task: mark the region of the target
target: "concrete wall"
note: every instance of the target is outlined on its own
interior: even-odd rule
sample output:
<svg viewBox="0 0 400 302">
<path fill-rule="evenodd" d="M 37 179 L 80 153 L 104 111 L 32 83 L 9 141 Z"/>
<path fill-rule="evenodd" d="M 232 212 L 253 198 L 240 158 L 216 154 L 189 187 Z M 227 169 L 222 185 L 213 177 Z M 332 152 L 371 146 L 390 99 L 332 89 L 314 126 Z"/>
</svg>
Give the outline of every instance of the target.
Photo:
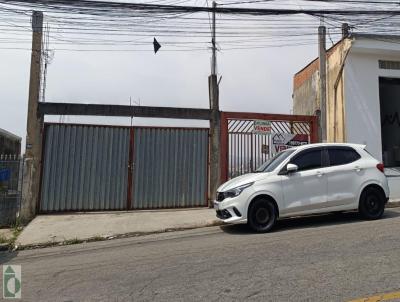
<svg viewBox="0 0 400 302">
<path fill-rule="evenodd" d="M 344 116 L 345 112 L 344 107 L 343 85 L 344 77 L 341 72 L 342 64 L 345 59 L 347 52 L 351 45 L 351 39 L 346 39 L 338 43 L 328 50 L 327 57 L 327 142 L 344 142 Z M 293 113 L 297 114 L 314 115 L 316 110 L 320 109 L 319 88 L 319 60 L 317 59 L 295 75 L 293 87 Z M 339 77 L 338 85 L 335 89 L 335 83 Z"/>
<path fill-rule="evenodd" d="M 400 70 L 393 70 L 379 69 L 379 60 L 391 60 L 400 61 L 400 45 L 397 45 L 398 51 L 397 56 L 393 54 L 371 53 L 360 48 L 356 41 L 350 53 L 344 70 L 346 81 L 344 93 L 346 102 L 345 108 L 346 114 L 345 122 L 346 124 L 346 142 L 366 144 L 370 152 L 377 158 L 382 160 L 381 122 L 380 113 L 379 88 L 379 77 L 387 77 L 400 78 Z"/>
<path fill-rule="evenodd" d="M 356 53 L 352 50 L 348 58 L 345 68 L 346 87 L 344 92 L 346 103 L 346 142 L 365 144 L 371 154 L 375 156 L 377 159 L 382 160 L 381 145 L 381 130 L 379 96 L 378 61 L 376 55 L 372 55 Z"/>
<path fill-rule="evenodd" d="M 293 96 L 293 114 L 300 115 L 315 115 L 315 111 L 319 109 L 319 72 L 315 71 L 308 79 L 305 79 L 303 83 L 296 89 L 294 89 Z"/>
<path fill-rule="evenodd" d="M 344 83 L 346 80 L 342 71 L 348 51 L 351 46 L 351 39 L 345 39 L 334 48 L 327 60 L 327 111 L 327 142 L 345 142 L 345 119 L 344 96 Z"/>
</svg>

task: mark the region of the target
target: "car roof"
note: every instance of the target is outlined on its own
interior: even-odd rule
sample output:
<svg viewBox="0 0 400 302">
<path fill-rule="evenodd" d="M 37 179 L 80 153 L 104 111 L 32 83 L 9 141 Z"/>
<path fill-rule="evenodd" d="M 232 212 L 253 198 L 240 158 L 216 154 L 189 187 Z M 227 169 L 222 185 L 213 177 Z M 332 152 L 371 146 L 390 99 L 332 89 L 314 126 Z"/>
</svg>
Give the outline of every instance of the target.
<svg viewBox="0 0 400 302">
<path fill-rule="evenodd" d="M 294 150 L 303 150 L 311 148 L 322 147 L 351 147 L 357 149 L 365 149 L 366 145 L 361 144 L 347 143 L 312 143 L 314 144 L 310 144 L 299 146 L 297 146 L 290 149 Z"/>
</svg>

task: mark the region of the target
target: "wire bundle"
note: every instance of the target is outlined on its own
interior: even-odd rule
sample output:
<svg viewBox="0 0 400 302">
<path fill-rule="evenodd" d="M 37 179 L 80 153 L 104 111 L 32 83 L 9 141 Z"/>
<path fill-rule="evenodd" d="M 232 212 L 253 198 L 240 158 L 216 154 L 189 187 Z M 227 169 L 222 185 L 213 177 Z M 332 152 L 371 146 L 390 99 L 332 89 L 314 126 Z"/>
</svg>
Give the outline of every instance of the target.
<svg viewBox="0 0 400 302">
<path fill-rule="evenodd" d="M 56 50 L 81 51 L 152 51 L 152 38 L 156 37 L 163 46 L 162 51 L 208 51 L 211 45 L 210 30 L 210 15 L 213 10 L 207 1 L 202 3 L 198 0 L 154 0 L 138 3 L 110 1 L 66 0 L 0 0 L 0 48 L 23 49 L 30 50 L 30 19 L 32 10 L 43 11 L 46 23 L 50 29 L 49 36 L 50 46 Z M 400 22 L 400 6 L 398 1 L 324 0 L 289 1 L 259 0 L 246 0 L 240 1 L 230 0 L 218 4 L 216 11 L 217 15 L 217 43 L 219 51 L 258 49 L 277 47 L 307 45 L 317 42 L 317 27 L 322 19 L 327 28 L 332 43 L 340 38 L 342 22 L 348 23 L 354 31 L 360 32 L 397 35 Z"/>
</svg>

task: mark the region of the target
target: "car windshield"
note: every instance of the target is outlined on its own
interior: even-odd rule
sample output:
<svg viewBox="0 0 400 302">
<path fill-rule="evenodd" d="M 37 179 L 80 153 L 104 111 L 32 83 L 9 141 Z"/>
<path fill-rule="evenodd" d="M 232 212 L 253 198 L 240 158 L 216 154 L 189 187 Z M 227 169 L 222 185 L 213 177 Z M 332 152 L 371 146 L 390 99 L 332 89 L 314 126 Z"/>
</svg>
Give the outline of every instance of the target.
<svg viewBox="0 0 400 302">
<path fill-rule="evenodd" d="M 257 172 L 271 172 L 278 166 L 294 152 L 296 150 L 291 149 L 287 149 L 289 150 L 282 151 L 278 153 L 273 157 L 260 166 L 256 171 Z"/>
</svg>

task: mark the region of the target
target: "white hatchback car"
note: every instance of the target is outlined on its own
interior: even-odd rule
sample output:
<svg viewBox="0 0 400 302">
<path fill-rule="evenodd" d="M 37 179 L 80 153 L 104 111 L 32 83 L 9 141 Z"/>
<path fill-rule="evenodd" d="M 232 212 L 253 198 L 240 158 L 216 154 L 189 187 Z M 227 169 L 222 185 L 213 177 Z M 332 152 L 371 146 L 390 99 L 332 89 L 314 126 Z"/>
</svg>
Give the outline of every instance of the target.
<svg viewBox="0 0 400 302">
<path fill-rule="evenodd" d="M 217 212 L 217 217 L 226 222 L 247 222 L 252 229 L 258 232 L 265 232 L 271 229 L 278 218 L 313 214 L 320 213 L 358 210 L 365 219 L 377 219 L 382 216 L 389 196 L 388 182 L 384 173 L 384 166 L 367 152 L 364 145 L 327 143 L 325 144 L 313 144 L 292 148 L 281 152 L 265 163 L 254 173 L 243 175 L 230 180 L 219 187 L 217 191 L 217 196 L 214 206 Z"/>
</svg>

